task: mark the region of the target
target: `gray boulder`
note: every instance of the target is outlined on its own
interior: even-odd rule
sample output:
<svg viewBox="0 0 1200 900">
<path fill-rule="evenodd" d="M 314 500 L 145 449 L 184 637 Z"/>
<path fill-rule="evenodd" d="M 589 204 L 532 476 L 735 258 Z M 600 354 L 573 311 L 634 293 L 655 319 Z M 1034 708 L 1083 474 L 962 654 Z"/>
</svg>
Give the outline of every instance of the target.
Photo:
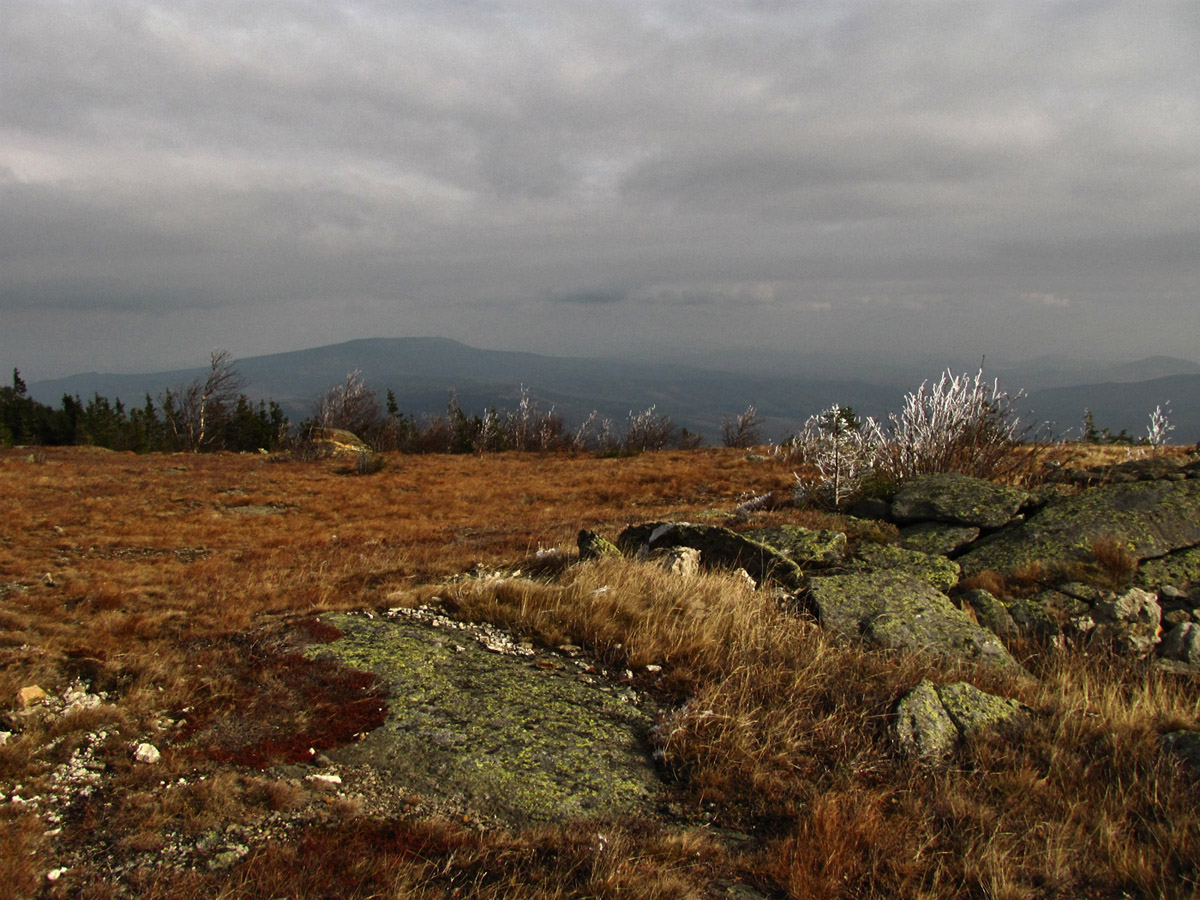
<svg viewBox="0 0 1200 900">
<path fill-rule="evenodd" d="M 743 532 L 745 537 L 773 547 L 802 567 L 828 565 L 836 563 L 843 559 L 847 544 L 846 533 L 825 529 L 810 529 L 797 526 L 783 525 Z"/>
<path fill-rule="evenodd" d="M 1163 638 L 1159 647 L 1159 654 L 1166 659 L 1175 660 L 1194 667 L 1200 667 L 1200 625 L 1191 622 L 1178 625 L 1171 629 Z"/>
<path fill-rule="evenodd" d="M 1126 547 L 1138 562 L 1200 544 L 1200 478 L 1182 481 L 1147 481 L 1103 486 L 1052 501 L 1022 524 L 981 539 L 958 559 L 967 576 L 989 569 L 1004 572 L 1018 570 L 1036 561 L 1088 560 L 1094 541 L 1115 540 Z"/>
<path fill-rule="evenodd" d="M 891 516 L 898 523 L 934 521 L 991 529 L 1000 528 L 1014 519 L 1022 507 L 1033 500 L 1033 495 L 1023 490 L 960 474 L 945 473 L 917 476 L 905 482 L 892 502 Z"/>
<path fill-rule="evenodd" d="M 1133 587 L 1121 595 L 1111 594 L 1092 606 L 1091 617 L 1097 624 L 1091 636 L 1091 641 L 1110 643 L 1116 652 L 1137 656 L 1147 656 L 1159 641 L 1161 609 L 1154 594 Z"/>
<path fill-rule="evenodd" d="M 985 663 L 1016 672 L 1024 672 L 992 632 L 974 622 L 943 594 L 921 579 L 902 572 L 882 571 L 812 578 L 809 587 L 809 601 L 823 626 L 846 637 L 861 638 L 886 648 L 927 654 L 959 661 Z"/>
<path fill-rule="evenodd" d="M 862 543 L 854 556 L 845 567 L 851 571 L 873 571 L 888 570 L 912 576 L 928 583 L 937 590 L 946 592 L 956 585 L 959 579 L 960 569 L 959 565 L 943 556 L 929 554 L 893 545 Z"/>
<path fill-rule="evenodd" d="M 976 589 L 967 592 L 961 596 L 961 603 L 974 614 L 979 624 L 987 628 L 1000 638 L 1013 638 L 1019 634 L 1019 630 L 1012 616 L 1002 602 L 987 590 Z"/>
</svg>

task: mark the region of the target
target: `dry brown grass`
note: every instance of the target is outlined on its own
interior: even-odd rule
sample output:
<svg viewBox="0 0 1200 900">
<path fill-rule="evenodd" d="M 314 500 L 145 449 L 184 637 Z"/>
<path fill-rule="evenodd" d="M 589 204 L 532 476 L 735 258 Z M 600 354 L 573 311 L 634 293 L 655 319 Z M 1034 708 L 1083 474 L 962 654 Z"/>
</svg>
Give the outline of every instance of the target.
<svg viewBox="0 0 1200 900">
<path fill-rule="evenodd" d="M 105 707 L 59 721 L 30 722 L 0 750 L 0 795 L 45 790 L 48 774 L 101 726 L 112 732 L 99 752 L 109 771 L 101 794 L 72 804 L 57 836 L 26 810 L 0 802 L 0 894 L 150 897 L 701 897 L 740 881 L 775 897 L 1186 897 L 1197 891 L 1200 832 L 1196 779 L 1159 749 L 1160 734 L 1196 724 L 1200 703 L 1197 679 L 1164 677 L 1141 664 L 1070 653 L 1029 659 L 1039 680 L 1028 682 L 833 642 L 813 623 L 721 572 L 682 580 L 645 565 L 612 559 L 547 571 L 544 580 L 493 577 L 447 580 L 476 564 L 497 568 L 529 557 L 540 547 L 571 547 L 581 526 L 613 535 L 627 523 L 670 518 L 697 520 L 732 508 L 748 494 L 790 490 L 791 473 L 723 450 L 653 454 L 618 461 L 550 456 L 392 457 L 384 471 L 365 478 L 339 475 L 333 463 L 272 463 L 255 456 L 133 456 L 77 450 L 49 450 L 40 464 L 11 453 L 0 462 L 0 715 L 10 717 L 16 690 L 34 682 L 56 695 L 78 678 L 111 696 Z M 508 833 L 425 819 L 377 819 L 260 770 L 337 727 L 368 728 L 351 714 L 364 689 L 294 655 L 296 641 L 320 636 L 311 616 L 318 611 L 426 602 L 437 596 L 460 617 L 489 619 L 545 644 L 580 643 L 612 671 L 625 669 L 665 707 L 654 743 L 674 787 L 675 821 L 583 824 Z M 1033 712 L 1024 731 L 971 741 L 940 770 L 903 762 L 892 752 L 889 717 L 897 699 L 921 678 L 958 679 L 1022 700 Z M 235 823 L 262 823 L 284 813 L 302 818 L 227 871 L 157 869 L 143 862 L 113 879 L 101 859 L 149 860 L 173 842 Z M 165 759 L 154 768 L 131 765 L 129 745 L 155 734 Z M 777 508 L 754 521 L 836 525 L 834 520 Z M 44 872 L 69 856 L 75 868 L 51 891 Z"/>
</svg>

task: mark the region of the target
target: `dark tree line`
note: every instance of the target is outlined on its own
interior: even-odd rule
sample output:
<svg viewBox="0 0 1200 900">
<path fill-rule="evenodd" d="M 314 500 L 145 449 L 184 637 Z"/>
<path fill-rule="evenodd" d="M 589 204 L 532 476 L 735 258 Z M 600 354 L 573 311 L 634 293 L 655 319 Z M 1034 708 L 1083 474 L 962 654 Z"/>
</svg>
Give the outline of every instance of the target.
<svg viewBox="0 0 1200 900">
<path fill-rule="evenodd" d="M 142 452 L 167 452 L 181 450 L 216 450 L 249 451 L 278 449 L 287 432 L 287 419 L 276 402 L 254 404 L 243 394 L 206 396 L 203 403 L 186 388 L 166 391 L 157 402 L 147 395 L 143 406 L 127 408 L 119 399 L 112 401 L 97 394 L 85 403 L 78 396 L 64 395 L 57 409 L 32 399 L 17 369 L 13 370 L 12 386 L 0 387 L 0 446 L 25 445 L 93 445 L 115 450 Z"/>
<path fill-rule="evenodd" d="M 489 408 L 479 415 L 466 413 L 452 390 L 444 414 L 416 418 L 402 413 L 390 388 L 384 404 L 358 371 L 351 372 L 343 383 L 327 389 L 316 401 L 313 416 L 292 429 L 276 401 L 254 403 L 241 391 L 244 383 L 228 351 L 214 350 L 207 373 L 188 384 L 167 389 L 156 399 L 146 394 L 144 404 L 130 408 L 97 394 L 84 403 L 78 396 L 64 395 L 57 409 L 31 398 L 18 370 L 13 370 L 12 386 L 0 387 L 0 445 L 90 445 L 135 452 L 279 450 L 309 444 L 317 428 L 350 430 L 375 450 L 411 453 L 477 454 L 508 451 L 587 452 L 610 456 L 631 455 L 650 450 L 701 446 L 702 438 L 674 426 L 669 417 L 651 407 L 618 422 L 595 413 L 572 431 L 554 409 L 543 410 L 523 386 L 516 409 Z M 726 444 L 744 446 L 756 439 L 759 421 L 752 407 L 727 426 Z"/>
</svg>

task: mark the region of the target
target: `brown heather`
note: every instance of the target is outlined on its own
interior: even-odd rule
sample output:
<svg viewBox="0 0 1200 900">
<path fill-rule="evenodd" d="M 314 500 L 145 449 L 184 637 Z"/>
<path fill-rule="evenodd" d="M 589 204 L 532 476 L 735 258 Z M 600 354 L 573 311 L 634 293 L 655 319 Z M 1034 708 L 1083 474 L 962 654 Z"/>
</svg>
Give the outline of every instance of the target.
<svg viewBox="0 0 1200 900">
<path fill-rule="evenodd" d="M 1111 657 L 1015 647 L 1037 679 L 1025 680 L 837 643 L 810 620 L 721 572 L 684 580 L 624 559 L 567 566 L 539 580 L 496 577 L 451 579 L 467 568 L 530 565 L 538 547 L 571 547 L 581 526 L 613 536 L 627 523 L 672 518 L 720 522 L 747 495 L 790 490 L 792 472 L 730 450 L 657 453 L 626 459 L 524 455 L 399 457 L 370 477 L 344 476 L 333 462 L 277 463 L 256 455 L 135 456 L 65 448 L 32 463 L 21 451 L 0 456 L 0 715 L 11 715 L 19 688 L 35 683 L 56 694 L 77 678 L 114 697 L 107 706 L 29 728 L 0 748 L 0 793 L 33 795 L 90 731 L 107 725 L 108 807 L 77 802 L 56 837 L 18 805 L 0 802 L 0 896 L 56 895 L 44 878 L 62 847 L 76 854 L 62 896 L 172 898 L 716 898 L 740 882 L 771 898 L 1060 898 L 1189 897 L 1198 891 L 1200 832 L 1196 778 L 1159 748 L 1163 732 L 1197 726 L 1200 684 Z M 322 611 L 425 603 L 438 596 L 460 619 L 486 619 L 545 644 L 578 643 L 609 666 L 628 669 L 665 710 L 654 737 L 673 791 L 672 821 L 593 822 L 510 831 L 427 817 L 380 818 L 350 803 L 324 803 L 265 767 L 371 726 L 370 679 L 308 663 L 295 650 L 304 641 L 329 637 L 313 616 Z M 1021 700 L 1032 711 L 1023 730 L 968 741 L 942 769 L 901 761 L 892 750 L 888 719 L 897 700 L 921 678 L 959 680 Z M 155 853 L 172 839 L 303 809 L 314 812 L 225 871 L 133 868 L 115 885 L 105 862 Z M 128 746 L 164 715 L 187 723 L 155 768 L 130 764 Z M 819 524 L 812 513 L 777 508 L 755 522 Z M 162 779 L 187 778 L 187 789 L 163 792 Z M 1120 568 L 1101 546 L 1097 566 Z"/>
</svg>

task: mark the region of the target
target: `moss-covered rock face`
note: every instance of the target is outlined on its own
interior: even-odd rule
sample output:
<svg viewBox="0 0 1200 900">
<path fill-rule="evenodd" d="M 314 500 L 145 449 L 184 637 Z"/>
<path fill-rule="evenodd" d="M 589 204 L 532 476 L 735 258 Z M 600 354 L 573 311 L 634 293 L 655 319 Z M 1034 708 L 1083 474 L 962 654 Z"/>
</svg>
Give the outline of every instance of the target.
<svg viewBox="0 0 1200 900">
<path fill-rule="evenodd" d="M 1200 480 L 1139 482 L 1098 487 L 1052 502 L 1022 524 L 981 539 L 958 559 L 965 574 L 970 575 L 989 569 L 1009 573 L 1036 561 L 1058 562 L 1089 559 L 1094 541 L 1116 539 L 1137 561 L 1160 557 L 1177 550 L 1200 545 Z"/>
<path fill-rule="evenodd" d="M 848 566 L 851 570 L 866 571 L 889 570 L 912 576 L 926 582 L 939 591 L 949 591 L 959 580 L 960 568 L 958 564 L 942 556 L 928 554 L 896 546 L 873 544 L 862 544 Z"/>
<path fill-rule="evenodd" d="M 930 554 L 949 555 L 973 542 L 980 536 L 980 528 L 972 526 L 962 526 L 933 522 L 924 522 L 901 529 L 899 545 L 904 548 Z"/>
<path fill-rule="evenodd" d="M 786 555 L 802 568 L 833 564 L 843 559 L 847 545 L 847 538 L 844 532 L 825 529 L 809 529 L 798 526 L 782 525 L 745 532 L 745 537 L 773 547 Z"/>
<path fill-rule="evenodd" d="M 918 476 L 905 482 L 892 502 L 891 513 L 894 520 L 901 523 L 936 521 L 992 529 L 1002 527 L 1013 519 L 1022 507 L 1033 500 L 1033 495 L 1023 490 L 959 474 L 946 473 Z"/>
<path fill-rule="evenodd" d="M 367 765 L 412 792 L 516 825 L 591 817 L 626 817 L 651 814 L 660 785 L 646 742 L 652 718 L 635 704 L 632 695 L 582 675 L 580 669 L 552 656 L 536 658 L 495 653 L 462 632 L 399 619 L 333 614 L 322 619 L 343 632 L 336 641 L 311 648 L 314 654 L 329 654 L 346 666 L 375 673 L 389 686 L 389 714 L 386 722 L 359 742 L 327 753 L 337 765 Z"/>
<path fill-rule="evenodd" d="M 861 637 L 873 643 L 893 649 L 973 662 L 989 663 L 1015 672 L 1024 672 L 993 633 L 972 621 L 943 594 L 924 581 L 904 573 L 885 571 L 812 578 L 808 595 L 824 627 L 848 637 Z"/>
</svg>

